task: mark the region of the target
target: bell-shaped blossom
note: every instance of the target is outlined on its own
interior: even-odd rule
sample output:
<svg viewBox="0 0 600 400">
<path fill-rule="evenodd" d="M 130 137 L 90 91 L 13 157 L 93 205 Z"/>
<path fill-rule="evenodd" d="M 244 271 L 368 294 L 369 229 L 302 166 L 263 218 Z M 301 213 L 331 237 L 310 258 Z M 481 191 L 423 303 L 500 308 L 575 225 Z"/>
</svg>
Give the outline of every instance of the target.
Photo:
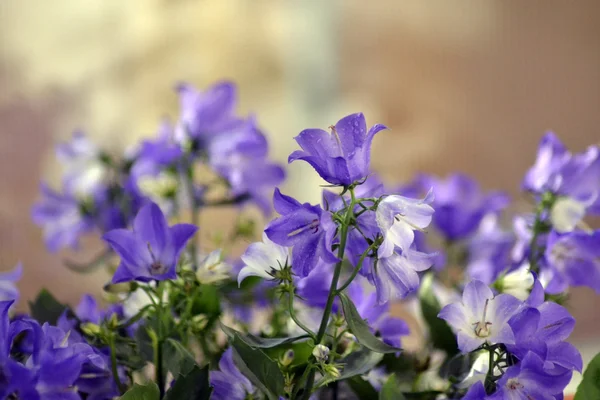
<svg viewBox="0 0 600 400">
<path fill-rule="evenodd" d="M 293 152 L 289 157 L 288 162 L 292 162 L 296 160 L 303 160 L 310 164 L 324 180 L 335 185 L 348 185 L 361 180 L 369 174 L 371 145 L 374 135 L 387 127 L 380 124 L 375 125 L 367 131 L 366 119 L 361 112 L 344 117 L 331 127 L 331 134 L 321 129 L 307 129 L 301 132 L 295 139 L 302 149 Z"/>
<path fill-rule="evenodd" d="M 281 194 L 277 188 L 273 198 L 275 210 L 282 216 L 270 222 L 265 231 L 268 238 L 275 243 L 287 247 L 293 246 L 292 255 L 292 270 L 300 276 L 307 276 L 320 259 L 326 263 L 334 263 L 338 261 L 332 250 L 333 241 L 336 231 L 336 226 L 331 217 L 330 213 L 325 211 L 318 205 L 302 204 L 291 197 Z"/>
<path fill-rule="evenodd" d="M 22 276 L 23 269 L 21 263 L 18 263 L 12 270 L 4 272 L 0 272 L 0 301 L 7 301 L 12 300 L 17 301 L 19 297 L 19 291 L 15 283 L 20 280 Z"/>
<path fill-rule="evenodd" d="M 418 181 L 422 188 L 426 190 L 431 188 L 435 194 L 435 199 L 431 205 L 435 210 L 433 217 L 433 223 L 447 240 L 460 240 L 474 233 L 486 215 L 496 214 L 508 205 L 508 195 L 501 192 L 484 193 L 475 180 L 463 174 L 453 174 L 444 180 L 428 175 L 421 176 Z"/>
<path fill-rule="evenodd" d="M 254 393 L 255 389 L 251 382 L 241 373 L 234 363 L 233 358 L 233 350 L 230 348 L 223 353 L 219 362 L 219 371 L 211 371 L 210 376 L 210 384 L 213 388 L 211 399 L 218 400 L 243 400 Z"/>
<path fill-rule="evenodd" d="M 436 253 L 430 254 L 421 252 L 409 248 L 398 253 L 393 253 L 390 257 L 380 258 L 374 265 L 370 278 L 375 286 L 377 295 L 377 302 L 381 304 L 404 298 L 418 289 L 420 281 L 418 272 L 424 271 L 430 268 L 436 256 Z"/>
<path fill-rule="evenodd" d="M 573 330 L 576 321 L 565 308 L 553 302 L 545 302 L 537 307 L 525 307 L 510 319 L 509 323 L 515 335 L 515 343 L 507 345 L 509 352 L 522 360 L 529 351 L 534 352 L 545 361 L 545 370 L 555 374 L 575 370 L 582 372 L 582 358 L 575 346 L 565 341 Z"/>
<path fill-rule="evenodd" d="M 266 216 L 273 212 L 270 196 L 274 187 L 280 184 L 285 179 L 285 172 L 280 165 L 268 160 L 268 143 L 265 136 L 259 129 L 255 117 L 250 117 L 237 127 L 226 135 L 222 135 L 214 138 L 208 148 L 209 162 L 214 171 L 227 180 L 231 196 L 238 199 L 238 204 L 242 205 L 251 201 L 257 205 Z"/>
<path fill-rule="evenodd" d="M 80 237 L 84 234 L 92 230 L 94 226 L 91 216 L 83 213 L 81 205 L 75 197 L 67 192 L 59 193 L 55 191 L 45 184 L 41 184 L 40 188 L 43 198 L 42 200 L 34 205 L 32 209 L 32 218 L 35 223 L 43 227 L 43 233 L 45 244 L 49 251 L 55 252 L 64 247 L 69 247 L 74 249 L 78 247 Z"/>
<path fill-rule="evenodd" d="M 117 283 L 135 280 L 146 282 L 153 280 L 163 280 L 176 278 L 176 266 L 180 253 L 184 248 L 189 239 L 196 233 L 197 227 L 190 224 L 179 224 L 169 227 L 164 215 L 158 206 L 153 203 L 149 203 L 140 210 L 136 216 L 133 225 L 133 231 L 118 229 L 107 232 L 103 238 L 122 259 L 111 282 Z"/>
<path fill-rule="evenodd" d="M 562 182 L 560 171 L 569 160 L 571 156 L 567 149 L 553 132 L 548 132 L 543 137 L 539 144 L 537 156 L 535 164 L 530 168 L 526 174 L 522 184 L 523 189 L 537 193 L 541 193 L 545 191 L 556 191 L 560 186 Z"/>
<path fill-rule="evenodd" d="M 408 250 L 414 241 L 415 236 L 414 231 L 420 231 L 426 228 L 430 224 L 434 210 L 431 205 L 434 199 L 432 191 L 429 191 L 427 195 L 424 199 L 416 199 L 395 195 L 391 195 L 384 198 L 379 204 L 376 213 L 376 220 L 384 239 L 378 250 L 378 255 L 379 259 L 391 256 L 396 246 L 403 250 Z"/>
<path fill-rule="evenodd" d="M 501 292 L 512 295 L 522 301 L 525 301 L 530 295 L 530 293 L 534 285 L 535 279 L 534 274 L 532 273 L 528 264 L 524 264 L 500 277 L 496 282 L 496 284 Z"/>
<path fill-rule="evenodd" d="M 547 133 L 541 140 L 536 161 L 534 165 L 527 173 L 522 185 L 523 189 L 530 191 L 538 195 L 547 192 L 574 200 L 576 203 L 565 203 L 554 212 L 559 231 L 566 231 L 573 222 L 578 220 L 581 213 L 580 207 L 585 207 L 586 211 L 595 214 L 600 213 L 600 148 L 596 145 L 591 146 L 581 153 L 571 154 L 557 137 L 552 133 Z"/>
<path fill-rule="evenodd" d="M 104 186 L 109 173 L 108 166 L 102 161 L 100 149 L 82 132 L 78 131 L 73 134 L 71 141 L 61 143 L 56 146 L 56 153 L 58 160 L 62 163 L 65 168 L 65 173 L 63 179 L 65 187 L 69 192 L 74 194 L 79 197 L 86 197 L 95 193 L 99 187 Z"/>
<path fill-rule="evenodd" d="M 510 253 L 514 243 L 513 236 L 509 233 L 500 229 L 496 215 L 488 214 L 481 222 L 476 234 L 472 236 L 468 242 L 468 257 L 466 270 L 468 277 L 472 280 L 479 280 L 489 285 L 496 280 L 500 274 L 510 266 Z"/>
<path fill-rule="evenodd" d="M 548 374 L 544 369 L 544 360 L 534 353 L 530 351 L 520 362 L 515 365 L 508 368 L 497 383 L 496 388 L 496 392 L 488 397 L 489 400 L 522 399 L 542 399 L 546 400 L 562 399 L 564 390 L 571 379 L 572 374 L 570 371 L 560 374 Z"/>
<path fill-rule="evenodd" d="M 555 232 L 551 232 L 548 238 L 545 254 L 545 263 L 540 273 L 540 279 L 546 282 L 546 291 L 550 293 L 559 293 L 563 291 L 569 286 L 587 286 L 600 293 L 600 229 L 591 233 L 576 231 L 561 235 Z"/>
<path fill-rule="evenodd" d="M 509 344 L 514 344 L 515 340 L 513 331 L 508 321 L 523 303 L 509 294 L 502 294 L 495 296 L 491 289 L 481 281 L 474 280 L 468 283 L 463 291 L 462 302 L 449 304 L 442 309 L 438 316 L 446 321 L 457 332 L 458 346 L 461 351 L 466 353 L 474 350 L 485 343 L 494 344 L 498 343 Z"/>
<path fill-rule="evenodd" d="M 229 279 L 232 266 L 224 260 L 221 249 L 218 249 L 213 251 L 201 260 L 196 271 L 196 277 L 199 282 L 203 284 L 211 284 Z"/>
<path fill-rule="evenodd" d="M 197 142 L 197 146 L 201 149 L 205 149 L 212 138 L 216 136 L 227 132 L 241 122 L 235 115 L 235 109 L 237 105 L 237 88 L 232 82 L 218 82 L 203 92 L 186 83 L 179 84 L 177 88 L 180 100 L 180 116 L 178 125 L 175 132 L 175 139 L 180 142 L 189 139 Z"/>
<path fill-rule="evenodd" d="M 288 265 L 289 251 L 287 247 L 281 246 L 271 241 L 264 232 L 262 242 L 251 243 L 241 258 L 245 265 L 240 271 L 238 275 L 238 284 L 240 285 L 243 280 L 249 276 L 257 276 L 270 280 L 275 278 L 276 272 L 281 270 Z"/>
<path fill-rule="evenodd" d="M 358 288 L 352 292 L 352 299 L 356 306 L 358 312 L 363 319 L 366 320 L 370 328 L 375 334 L 379 335 L 382 340 L 388 344 L 397 347 L 401 347 L 401 337 L 409 335 L 410 331 L 408 324 L 404 320 L 390 316 L 390 303 L 382 304 L 378 304 L 376 293 L 367 293 L 357 282 Z"/>
</svg>

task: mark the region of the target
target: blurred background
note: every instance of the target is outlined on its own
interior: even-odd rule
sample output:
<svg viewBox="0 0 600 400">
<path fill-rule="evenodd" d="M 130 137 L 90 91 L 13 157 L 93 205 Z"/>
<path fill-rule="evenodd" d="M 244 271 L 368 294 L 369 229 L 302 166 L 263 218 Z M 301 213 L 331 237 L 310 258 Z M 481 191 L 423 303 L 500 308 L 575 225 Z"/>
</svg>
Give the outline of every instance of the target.
<svg viewBox="0 0 600 400">
<path fill-rule="evenodd" d="M 22 305 L 45 286 L 61 300 L 75 304 L 83 292 L 98 288 L 99 275 L 77 277 L 61 266 L 64 254 L 48 254 L 42 244 L 41 231 L 30 222 L 30 209 L 37 196 L 40 179 L 58 183 L 60 170 L 52 146 L 80 127 L 104 146 L 122 150 L 141 137 L 154 134 L 161 116 L 177 116 L 178 102 L 172 86 L 183 79 L 203 88 L 217 79 L 233 79 L 239 84 L 242 112 L 256 112 L 271 141 L 273 157 L 283 163 L 295 145 L 292 138 L 305 127 L 327 127 L 349 112 L 365 111 L 369 125 L 380 122 L 392 128 L 375 139 L 373 165 L 387 182 L 400 182 L 421 171 L 442 175 L 458 170 L 476 177 L 483 187 L 505 189 L 526 206 L 518 191 L 521 177 L 533 161 L 539 137 L 551 128 L 575 151 L 600 140 L 600 2 L 592 0 L 564 1 L 475 0 L 447 1 L 383 1 L 165 0 L 91 1 L 2 0 L 0 8 L 0 270 L 9 269 L 21 259 L 25 268 Z M 582 349 L 585 361 L 600 348 L 598 313 L 600 299 L 589 289 L 574 290 L 569 305 L 579 320 L 572 340 Z M 307 165 L 290 165 L 286 191 L 307 202 L 319 199 L 315 175 Z M 215 214 L 204 220 L 204 233 L 226 216 Z M 94 253 L 93 245 L 91 250 L 76 257 L 84 259 Z"/>
</svg>

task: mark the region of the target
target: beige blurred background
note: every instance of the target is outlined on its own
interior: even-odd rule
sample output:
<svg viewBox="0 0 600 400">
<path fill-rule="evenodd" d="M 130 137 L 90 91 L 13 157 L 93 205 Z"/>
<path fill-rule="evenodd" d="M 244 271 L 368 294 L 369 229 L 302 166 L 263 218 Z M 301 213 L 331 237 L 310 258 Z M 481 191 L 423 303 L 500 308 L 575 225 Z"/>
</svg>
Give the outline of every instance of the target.
<svg viewBox="0 0 600 400">
<path fill-rule="evenodd" d="M 177 100 L 172 88 L 176 81 L 185 80 L 202 87 L 217 79 L 229 78 L 239 82 L 242 110 L 256 112 L 271 141 L 274 157 L 283 163 L 294 146 L 292 137 L 305 127 L 326 127 L 348 112 L 365 111 L 369 123 L 381 122 L 392 128 L 375 139 L 373 165 L 390 183 L 407 179 L 416 171 L 444 174 L 457 170 L 474 175 L 484 187 L 505 189 L 517 197 L 520 178 L 533 159 L 538 140 L 545 130 L 553 128 L 570 147 L 577 150 L 600 141 L 600 2 L 592 0 L 574 2 L 499 0 L 415 1 L 169 0 L 87 1 L 2 0 L 0 8 L 0 269 L 8 269 L 21 259 L 26 269 L 21 285 L 25 298 L 31 298 L 42 286 L 53 290 L 62 301 L 75 302 L 84 291 L 96 288 L 106 277 L 99 274 L 77 277 L 60 266 L 63 255 L 50 255 L 43 248 L 40 230 L 28 220 L 40 179 L 58 182 L 59 168 L 53 157 L 53 143 L 70 135 L 74 128 L 82 128 L 104 145 L 120 150 L 141 137 L 153 134 L 161 117 L 177 115 Z M 588 289 L 575 290 L 570 303 L 579 321 L 573 338 L 589 360 L 591 350 L 600 344 L 597 336 L 600 299 Z M 306 201 L 318 199 L 314 175 L 307 165 L 290 165 L 286 190 Z M 211 225 L 229 217 L 224 212 L 205 219 L 203 231 L 211 231 Z M 94 243 L 88 243 L 80 259 L 93 255 Z"/>
</svg>

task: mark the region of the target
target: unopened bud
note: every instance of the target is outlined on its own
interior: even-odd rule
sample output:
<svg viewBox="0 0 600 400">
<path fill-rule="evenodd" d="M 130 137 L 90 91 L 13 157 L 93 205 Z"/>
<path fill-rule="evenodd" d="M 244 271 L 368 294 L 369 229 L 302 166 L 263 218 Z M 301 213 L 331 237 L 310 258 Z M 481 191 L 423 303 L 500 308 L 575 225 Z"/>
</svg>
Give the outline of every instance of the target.
<svg viewBox="0 0 600 400">
<path fill-rule="evenodd" d="M 326 364 L 323 366 L 323 370 L 326 375 L 334 379 L 338 379 L 341 375 L 340 369 L 336 365 L 330 364 Z"/>
<path fill-rule="evenodd" d="M 279 360 L 281 365 L 285 367 L 289 366 L 293 361 L 295 353 L 294 352 L 291 348 L 284 353 L 283 353 Z"/>
<path fill-rule="evenodd" d="M 329 356 L 330 351 L 329 348 L 321 344 L 317 344 L 313 349 L 312 354 L 317 360 L 319 362 L 323 363 L 327 361 Z"/>
<path fill-rule="evenodd" d="M 92 323 L 82 323 L 80 327 L 81 329 L 86 335 L 93 336 L 100 334 L 101 330 L 100 326 L 96 324 Z"/>
</svg>

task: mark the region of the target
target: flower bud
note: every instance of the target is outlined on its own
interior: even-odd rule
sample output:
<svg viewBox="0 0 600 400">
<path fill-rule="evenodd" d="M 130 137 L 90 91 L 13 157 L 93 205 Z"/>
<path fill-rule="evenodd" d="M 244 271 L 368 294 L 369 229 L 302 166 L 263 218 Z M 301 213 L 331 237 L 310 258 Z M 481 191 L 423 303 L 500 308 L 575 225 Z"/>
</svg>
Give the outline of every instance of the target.
<svg viewBox="0 0 600 400">
<path fill-rule="evenodd" d="M 336 365 L 330 364 L 325 364 L 323 367 L 323 372 L 329 377 L 334 379 L 338 379 L 341 375 L 340 369 Z"/>
<path fill-rule="evenodd" d="M 327 361 L 329 356 L 330 351 L 329 348 L 321 344 L 317 344 L 313 349 L 312 354 L 317 360 L 317 361 L 322 363 Z"/>
<path fill-rule="evenodd" d="M 559 197 L 554 203 L 550 211 L 550 219 L 555 230 L 560 233 L 572 232 L 581 221 L 585 215 L 586 209 L 586 204 L 569 197 Z"/>
<path fill-rule="evenodd" d="M 93 336 L 100 334 L 101 330 L 100 326 L 96 324 L 92 323 L 82 323 L 80 327 L 81 329 L 86 335 Z"/>
<path fill-rule="evenodd" d="M 295 353 L 292 349 L 289 349 L 281 356 L 279 361 L 282 366 L 285 367 L 289 366 L 293 361 Z"/>
</svg>

